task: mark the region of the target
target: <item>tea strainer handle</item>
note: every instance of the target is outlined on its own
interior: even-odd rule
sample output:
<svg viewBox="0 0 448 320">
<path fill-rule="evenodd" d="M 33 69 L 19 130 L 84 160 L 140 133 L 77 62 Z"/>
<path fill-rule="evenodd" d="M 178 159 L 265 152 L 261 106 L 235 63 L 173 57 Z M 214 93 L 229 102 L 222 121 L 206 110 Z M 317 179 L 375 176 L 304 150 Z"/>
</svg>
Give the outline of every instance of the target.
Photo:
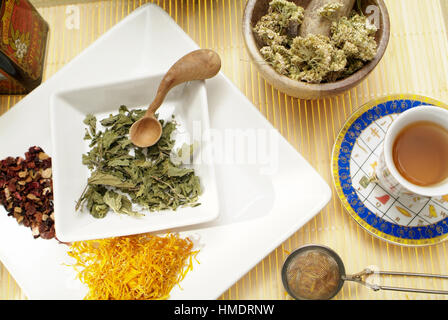
<svg viewBox="0 0 448 320">
<path fill-rule="evenodd" d="M 374 284 L 369 283 L 365 281 L 365 277 L 375 274 L 381 275 L 402 276 L 420 277 L 429 278 L 448 279 L 448 275 L 429 274 L 419 273 L 402 272 L 384 271 L 374 271 L 368 268 L 361 272 L 353 275 L 344 276 L 342 280 L 355 282 L 363 285 L 375 291 L 383 290 L 394 291 L 420 293 L 435 294 L 448 295 L 448 291 L 444 290 L 421 289 L 413 288 L 398 287 L 386 286 Z"/>
</svg>

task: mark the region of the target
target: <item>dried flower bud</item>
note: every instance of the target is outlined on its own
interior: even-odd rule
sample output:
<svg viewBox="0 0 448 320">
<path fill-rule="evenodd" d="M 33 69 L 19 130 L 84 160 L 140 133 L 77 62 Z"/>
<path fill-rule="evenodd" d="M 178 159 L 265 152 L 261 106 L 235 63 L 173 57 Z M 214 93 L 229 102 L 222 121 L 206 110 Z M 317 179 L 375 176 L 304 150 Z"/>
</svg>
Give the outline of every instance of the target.
<svg viewBox="0 0 448 320">
<path fill-rule="evenodd" d="M 309 34 L 305 37 L 297 36 L 296 31 L 303 22 L 303 9 L 290 1 L 282 0 L 271 0 L 269 4 L 268 13 L 259 20 L 253 30 L 256 37 L 261 44 L 260 52 L 266 62 L 272 66 L 278 73 L 295 80 L 311 83 L 333 82 L 351 75 L 363 67 L 365 63 L 374 59 L 377 53 L 377 44 L 375 40 L 376 27 L 370 23 L 366 17 L 353 11 L 349 17 L 344 16 L 338 19 L 338 14 L 343 6 L 340 2 L 328 2 L 318 10 L 318 14 L 331 20 L 330 36 L 319 34 Z"/>
</svg>

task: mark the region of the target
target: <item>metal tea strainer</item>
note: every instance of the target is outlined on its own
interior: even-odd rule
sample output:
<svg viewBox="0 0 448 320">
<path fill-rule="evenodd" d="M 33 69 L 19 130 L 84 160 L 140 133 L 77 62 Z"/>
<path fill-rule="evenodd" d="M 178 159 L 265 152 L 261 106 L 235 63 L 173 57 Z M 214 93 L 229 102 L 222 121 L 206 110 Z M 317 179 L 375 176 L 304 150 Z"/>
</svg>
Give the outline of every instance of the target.
<svg viewBox="0 0 448 320">
<path fill-rule="evenodd" d="M 341 259 L 336 252 L 327 247 L 319 245 L 306 245 L 296 250 L 290 254 L 284 263 L 282 270 L 282 278 L 283 284 L 286 290 L 291 297 L 298 300 L 325 300 L 333 298 L 342 288 L 345 281 L 352 281 L 363 285 L 375 291 L 384 290 L 408 292 L 448 295 L 448 291 L 439 290 L 421 289 L 385 286 L 367 282 L 366 278 L 372 275 L 406 276 L 431 278 L 448 279 L 448 275 L 441 275 L 401 272 L 375 271 L 369 268 L 353 275 L 346 275 L 344 265 Z"/>
</svg>

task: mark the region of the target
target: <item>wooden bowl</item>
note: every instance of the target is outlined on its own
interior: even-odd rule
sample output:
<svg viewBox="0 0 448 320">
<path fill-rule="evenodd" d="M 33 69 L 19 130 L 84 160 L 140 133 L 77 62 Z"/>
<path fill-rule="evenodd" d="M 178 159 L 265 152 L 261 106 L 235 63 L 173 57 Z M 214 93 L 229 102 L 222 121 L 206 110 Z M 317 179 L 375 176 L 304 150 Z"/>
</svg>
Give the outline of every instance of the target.
<svg viewBox="0 0 448 320">
<path fill-rule="evenodd" d="M 370 5 L 376 5 L 379 9 L 380 26 L 375 37 L 378 45 L 377 56 L 362 68 L 350 76 L 334 82 L 315 84 L 308 83 L 291 79 L 275 71 L 264 59 L 259 51 L 262 46 L 257 40 L 252 29 L 260 19 L 263 16 L 267 13 L 270 0 L 248 0 L 245 10 L 243 20 L 243 34 L 247 48 L 251 58 L 261 74 L 269 83 L 280 91 L 297 98 L 304 99 L 317 99 L 342 93 L 354 87 L 364 80 L 377 65 L 382 58 L 384 54 L 390 38 L 390 22 L 388 12 L 383 0 L 362 0 L 361 4 L 363 12 Z M 311 0 L 291 0 L 296 4 L 305 8 Z"/>
</svg>

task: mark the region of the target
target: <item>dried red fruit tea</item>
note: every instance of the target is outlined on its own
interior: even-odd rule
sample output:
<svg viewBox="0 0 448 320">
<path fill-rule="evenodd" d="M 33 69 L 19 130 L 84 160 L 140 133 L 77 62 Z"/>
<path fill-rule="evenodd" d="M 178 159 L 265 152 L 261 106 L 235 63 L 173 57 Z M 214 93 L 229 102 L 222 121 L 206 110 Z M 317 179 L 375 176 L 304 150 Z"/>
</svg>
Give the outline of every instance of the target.
<svg viewBox="0 0 448 320">
<path fill-rule="evenodd" d="M 12 216 L 16 219 L 18 223 L 31 228 L 34 238 L 53 239 L 55 235 L 52 178 L 52 169 L 51 158 L 39 147 L 33 146 L 25 154 L 25 159 L 21 157 L 9 157 L 0 161 L 0 204 L 4 206 L 8 213 L 8 216 Z"/>
</svg>

